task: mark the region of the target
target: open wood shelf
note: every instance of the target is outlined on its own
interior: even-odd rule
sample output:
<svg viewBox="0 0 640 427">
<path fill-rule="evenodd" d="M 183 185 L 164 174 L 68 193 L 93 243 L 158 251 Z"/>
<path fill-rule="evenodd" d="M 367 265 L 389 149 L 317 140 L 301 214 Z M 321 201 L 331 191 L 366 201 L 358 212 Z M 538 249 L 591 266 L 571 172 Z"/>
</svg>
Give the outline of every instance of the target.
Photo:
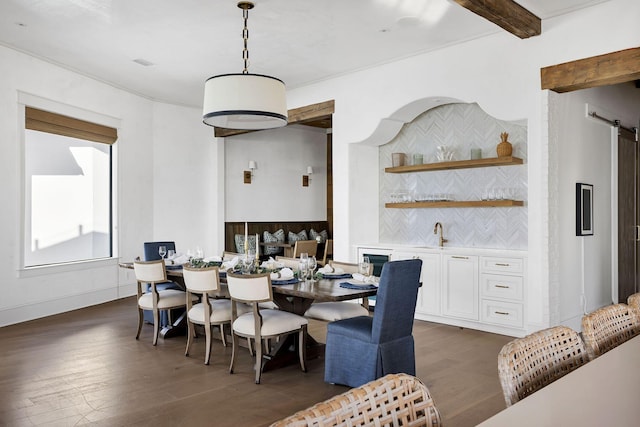
<svg viewBox="0 0 640 427">
<path fill-rule="evenodd" d="M 414 208 L 464 208 L 487 207 L 516 207 L 525 205 L 523 201 L 515 200 L 494 200 L 488 201 L 479 200 L 477 201 L 445 201 L 423 202 L 391 203 L 386 203 L 384 207 L 388 208 L 405 209 Z"/>
<path fill-rule="evenodd" d="M 385 168 L 385 173 L 407 173 L 444 170 L 460 169 L 484 167 L 519 165 L 523 164 L 523 160 L 521 158 L 511 157 L 505 157 L 489 158 L 469 160 L 453 161 L 433 163 Z"/>
</svg>

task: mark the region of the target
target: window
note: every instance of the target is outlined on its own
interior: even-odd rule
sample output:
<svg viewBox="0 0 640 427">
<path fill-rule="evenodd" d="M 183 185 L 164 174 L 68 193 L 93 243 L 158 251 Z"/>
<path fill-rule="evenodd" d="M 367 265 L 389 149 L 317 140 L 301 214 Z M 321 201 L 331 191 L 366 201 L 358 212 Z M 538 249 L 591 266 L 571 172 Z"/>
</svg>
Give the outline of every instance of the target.
<svg viewBox="0 0 640 427">
<path fill-rule="evenodd" d="M 112 218 L 112 145 L 118 137 L 116 129 L 32 108 L 25 107 L 25 218 L 24 267 L 30 267 L 98 259 L 111 257 L 113 253 Z"/>
</svg>

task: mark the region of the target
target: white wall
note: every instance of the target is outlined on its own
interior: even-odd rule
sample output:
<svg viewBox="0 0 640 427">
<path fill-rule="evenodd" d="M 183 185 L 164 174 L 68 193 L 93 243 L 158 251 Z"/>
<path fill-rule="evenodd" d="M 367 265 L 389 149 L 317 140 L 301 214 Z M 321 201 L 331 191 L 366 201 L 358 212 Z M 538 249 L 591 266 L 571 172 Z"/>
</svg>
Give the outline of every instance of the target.
<svg viewBox="0 0 640 427">
<path fill-rule="evenodd" d="M 311 221 L 326 220 L 326 167 L 327 137 L 326 130 L 300 126 L 293 126 L 284 128 L 267 130 L 225 138 L 225 184 L 226 210 L 225 221 L 247 221 L 251 222 L 270 221 Z M 247 171 L 250 160 L 256 161 L 257 166 L 251 184 L 244 184 L 243 171 Z M 302 176 L 307 174 L 307 166 L 312 166 L 313 173 L 308 187 L 302 187 Z"/>
<path fill-rule="evenodd" d="M 612 219 L 611 209 L 612 149 L 612 127 L 604 122 L 586 116 L 587 103 L 601 115 L 612 119 L 619 119 L 628 127 L 637 126 L 640 115 L 640 90 L 636 89 L 633 83 L 582 90 L 564 94 L 549 94 L 549 126 L 550 142 L 554 147 L 549 189 L 551 202 L 554 207 L 550 220 L 551 242 L 558 247 L 559 258 L 551 261 L 551 278 L 558 288 L 557 298 L 553 303 L 557 317 L 553 320 L 579 330 L 582 314 L 611 303 L 611 275 L 613 268 L 611 259 Z M 575 237 L 575 186 L 576 182 L 594 184 L 594 236 Z"/>
<path fill-rule="evenodd" d="M 640 13 L 640 3 L 634 0 L 612 0 L 586 9 L 544 21 L 542 36 L 521 40 L 505 32 L 366 70 L 290 91 L 287 96 L 291 108 L 335 98 L 336 109 L 333 122 L 334 160 L 334 210 L 343 214 L 336 216 L 334 224 L 335 258 L 353 257 L 353 245 L 363 240 L 369 242 L 379 226 L 377 217 L 378 187 L 373 180 L 361 185 L 356 184 L 361 175 L 370 177 L 371 173 L 361 174 L 362 163 L 350 145 L 368 138 L 373 133 L 381 119 L 392 117 L 394 112 L 415 101 L 436 96 L 452 97 L 464 102 L 475 102 L 489 114 L 501 120 L 526 120 L 528 127 L 529 260 L 528 307 L 527 317 L 530 330 L 547 326 L 558 313 L 550 313 L 550 295 L 557 290 L 549 288 L 549 256 L 559 251 L 549 245 L 549 206 L 547 201 L 549 146 L 546 118 L 542 114 L 546 101 L 546 92 L 540 89 L 540 68 L 551 65 L 638 46 L 640 42 L 636 21 Z M 377 161 L 369 167 L 377 168 Z M 573 283 L 561 285 L 575 287 Z M 349 186 L 339 185 L 348 182 Z"/>
</svg>

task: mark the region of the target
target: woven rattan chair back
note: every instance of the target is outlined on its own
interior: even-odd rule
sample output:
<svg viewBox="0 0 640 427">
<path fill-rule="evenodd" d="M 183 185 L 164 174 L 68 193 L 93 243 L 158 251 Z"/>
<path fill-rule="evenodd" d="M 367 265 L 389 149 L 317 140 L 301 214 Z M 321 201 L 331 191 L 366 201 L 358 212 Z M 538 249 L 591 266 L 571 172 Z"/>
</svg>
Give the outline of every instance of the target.
<svg viewBox="0 0 640 427">
<path fill-rule="evenodd" d="M 429 426 L 436 427 L 441 426 L 441 417 L 427 388 L 418 378 L 405 374 L 390 374 L 383 377 L 333 397 L 272 424 L 271 427 L 297 426 L 314 426 L 318 427 L 339 426 L 399 425 L 406 426 Z"/>
<path fill-rule="evenodd" d="M 625 304 L 615 304 L 598 309 L 582 317 L 582 332 L 586 349 L 591 360 L 592 360 L 632 338 L 640 333 L 640 316 L 636 310 L 631 308 Z"/>
<path fill-rule="evenodd" d="M 498 356 L 498 369 L 505 400 L 507 407 L 511 405 L 551 383 L 589 361 L 583 343 L 577 332 L 565 326 L 558 326 L 533 333 L 525 337 L 511 341 L 504 346 Z"/>
</svg>

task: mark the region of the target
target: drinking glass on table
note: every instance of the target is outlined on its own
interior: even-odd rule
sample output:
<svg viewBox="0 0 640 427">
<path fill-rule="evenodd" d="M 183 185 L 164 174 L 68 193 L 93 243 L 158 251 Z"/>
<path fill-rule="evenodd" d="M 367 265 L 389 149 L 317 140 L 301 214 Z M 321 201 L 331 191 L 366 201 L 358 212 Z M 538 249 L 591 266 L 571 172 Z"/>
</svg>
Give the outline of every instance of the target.
<svg viewBox="0 0 640 427">
<path fill-rule="evenodd" d="M 167 251 L 167 258 L 169 259 L 173 259 L 175 256 L 175 250 L 170 249 L 170 250 Z"/>
<path fill-rule="evenodd" d="M 309 271 L 308 275 L 312 281 L 314 278 L 314 274 L 315 270 L 317 267 L 317 261 L 315 257 L 316 256 L 312 256 L 308 258 L 308 271 Z"/>
<path fill-rule="evenodd" d="M 359 273 L 365 276 L 369 276 L 370 263 L 369 259 L 370 258 L 365 256 L 362 260 L 359 265 Z"/>
<path fill-rule="evenodd" d="M 252 250 L 248 250 L 242 261 L 243 262 L 242 267 L 243 273 L 248 274 L 252 272 L 252 269 L 255 257 L 255 252 Z"/>
<path fill-rule="evenodd" d="M 164 259 L 167 254 L 167 250 L 166 246 L 162 245 L 163 246 L 159 246 L 158 252 L 162 259 Z"/>
</svg>

